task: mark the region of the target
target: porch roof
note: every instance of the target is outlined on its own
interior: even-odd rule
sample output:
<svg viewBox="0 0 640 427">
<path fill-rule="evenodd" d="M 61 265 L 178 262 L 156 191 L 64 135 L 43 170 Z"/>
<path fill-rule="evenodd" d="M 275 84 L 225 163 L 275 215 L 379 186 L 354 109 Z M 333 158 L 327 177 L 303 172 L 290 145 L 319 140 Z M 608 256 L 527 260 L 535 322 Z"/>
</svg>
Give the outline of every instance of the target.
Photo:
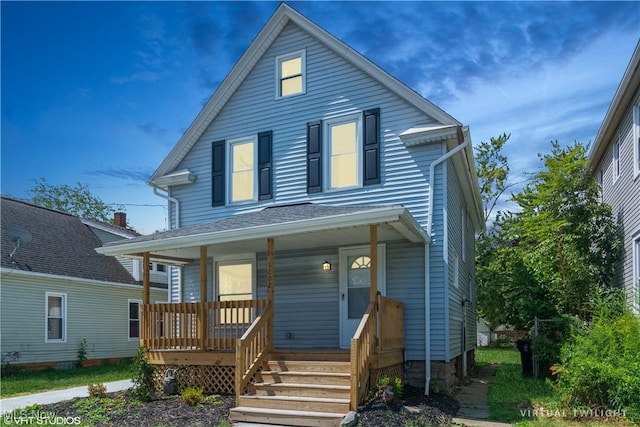
<svg viewBox="0 0 640 427">
<path fill-rule="evenodd" d="M 309 203 L 274 206 L 207 223 L 184 227 L 122 241 L 113 242 L 96 249 L 100 254 L 140 258 L 145 251 L 151 253 L 151 258 L 177 264 L 186 263 L 198 258 L 199 247 L 207 245 L 209 255 L 264 251 L 264 242 L 266 238 L 277 238 L 277 249 L 294 249 L 366 243 L 369 241 L 369 225 L 379 225 L 378 237 L 379 241 L 396 240 L 404 239 L 408 241 L 425 243 L 429 241 L 427 234 L 407 209 L 400 205 L 380 206 L 331 206 Z"/>
</svg>

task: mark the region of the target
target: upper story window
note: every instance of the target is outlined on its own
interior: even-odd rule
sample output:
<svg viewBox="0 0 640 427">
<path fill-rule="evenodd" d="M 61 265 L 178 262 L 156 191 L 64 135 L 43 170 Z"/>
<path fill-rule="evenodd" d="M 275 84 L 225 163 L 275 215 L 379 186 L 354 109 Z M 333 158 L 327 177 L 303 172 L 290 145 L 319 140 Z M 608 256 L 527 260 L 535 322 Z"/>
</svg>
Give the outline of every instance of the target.
<svg viewBox="0 0 640 427">
<path fill-rule="evenodd" d="M 260 132 L 255 136 L 236 139 L 229 141 L 222 140 L 213 142 L 212 151 L 212 206 L 223 206 L 227 204 L 247 202 L 272 198 L 272 131 Z"/>
<path fill-rule="evenodd" d="M 58 293 L 52 293 L 46 292 L 46 305 L 45 309 L 46 323 L 46 329 L 45 342 L 66 342 L 66 320 L 67 316 L 66 309 L 66 294 Z"/>
<path fill-rule="evenodd" d="M 326 149 L 326 157 L 328 161 L 325 163 L 327 170 L 326 178 L 327 176 L 326 189 L 337 189 L 361 186 L 362 150 L 361 146 L 360 115 L 359 115 L 325 121 Z"/>
<path fill-rule="evenodd" d="M 612 149 L 612 156 L 613 182 L 616 182 L 620 175 L 620 136 L 619 136 L 613 144 Z"/>
<path fill-rule="evenodd" d="M 285 97 L 305 93 L 306 89 L 306 52 L 304 50 L 290 54 L 284 55 L 276 57 L 277 98 Z"/>
<path fill-rule="evenodd" d="M 255 188 L 256 190 L 256 155 L 257 151 L 255 138 L 242 139 L 229 142 L 229 202 L 233 203 L 247 201 L 252 201 L 256 199 Z"/>
<path fill-rule="evenodd" d="M 633 109 L 633 132 L 632 130 L 633 137 L 634 159 L 634 179 L 640 175 L 640 104 L 636 104 Z"/>
<path fill-rule="evenodd" d="M 335 190 L 353 188 L 380 183 L 380 127 L 379 122 L 380 110 L 376 108 L 362 112 L 308 123 L 307 128 L 307 193 L 320 192 L 324 190 Z"/>
</svg>

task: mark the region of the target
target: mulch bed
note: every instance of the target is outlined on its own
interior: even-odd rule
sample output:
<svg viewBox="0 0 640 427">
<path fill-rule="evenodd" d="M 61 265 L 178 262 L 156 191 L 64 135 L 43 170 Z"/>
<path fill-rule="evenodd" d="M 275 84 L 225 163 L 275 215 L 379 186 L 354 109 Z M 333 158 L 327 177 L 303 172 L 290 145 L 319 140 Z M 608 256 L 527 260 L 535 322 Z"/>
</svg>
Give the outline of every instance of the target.
<svg viewBox="0 0 640 427">
<path fill-rule="evenodd" d="M 141 404 L 132 399 L 128 391 L 107 394 L 108 399 L 94 400 L 79 398 L 36 408 L 39 412 L 50 411 L 58 417 L 79 417 L 83 425 L 108 426 L 138 426 L 145 427 L 194 426 L 229 426 L 228 419 L 229 410 L 235 406 L 235 396 L 227 395 L 207 397 L 204 403 L 196 406 L 189 406 L 178 396 L 159 396 L 154 400 Z M 402 400 L 386 405 L 375 399 L 359 407 L 359 426 L 365 427 L 372 426 L 446 426 L 452 424 L 451 419 L 459 407 L 456 400 L 443 394 L 436 393 L 425 397 L 421 389 L 405 387 Z"/>
</svg>

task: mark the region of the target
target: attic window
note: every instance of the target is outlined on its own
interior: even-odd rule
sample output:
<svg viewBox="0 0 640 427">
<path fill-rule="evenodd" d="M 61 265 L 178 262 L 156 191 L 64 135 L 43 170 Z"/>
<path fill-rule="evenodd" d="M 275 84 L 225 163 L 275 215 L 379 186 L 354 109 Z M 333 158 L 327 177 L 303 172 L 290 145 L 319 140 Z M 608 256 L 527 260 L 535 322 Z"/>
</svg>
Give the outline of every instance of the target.
<svg viewBox="0 0 640 427">
<path fill-rule="evenodd" d="M 306 89 L 306 80 L 305 76 L 306 60 L 306 55 L 304 50 L 290 54 L 278 56 L 276 60 L 277 92 L 276 97 L 279 98 L 305 93 Z"/>
</svg>

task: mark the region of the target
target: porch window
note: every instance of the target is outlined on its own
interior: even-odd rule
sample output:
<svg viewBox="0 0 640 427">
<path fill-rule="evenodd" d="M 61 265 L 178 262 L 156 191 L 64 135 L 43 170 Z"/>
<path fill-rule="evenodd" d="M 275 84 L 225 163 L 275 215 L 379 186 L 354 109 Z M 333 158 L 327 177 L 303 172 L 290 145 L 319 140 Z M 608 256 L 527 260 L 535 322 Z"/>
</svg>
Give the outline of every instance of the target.
<svg viewBox="0 0 640 427">
<path fill-rule="evenodd" d="M 217 268 L 218 300 L 223 301 L 252 300 L 253 296 L 253 280 L 254 262 L 244 262 L 242 263 L 219 263 Z M 243 309 L 233 309 L 229 308 L 221 311 L 220 324 L 233 323 L 251 323 L 251 313 L 249 308 Z"/>
<path fill-rule="evenodd" d="M 140 338 L 140 321 L 141 317 L 140 313 L 141 301 L 137 300 L 128 300 L 128 338 L 131 340 L 135 340 Z"/>
<path fill-rule="evenodd" d="M 361 115 L 357 115 L 325 121 L 327 139 L 326 143 L 327 151 L 327 189 L 339 189 L 343 188 L 356 187 L 361 185 L 362 156 L 360 154 L 362 150 L 361 134 L 360 129 L 361 125 L 360 121 Z"/>
<path fill-rule="evenodd" d="M 52 293 L 46 292 L 46 306 L 45 310 L 46 316 L 46 331 L 45 342 L 66 342 L 66 294 L 56 293 Z"/>
<path fill-rule="evenodd" d="M 256 200 L 256 180 L 257 174 L 255 173 L 256 159 L 256 141 L 252 138 L 247 139 L 242 139 L 230 142 L 229 171 L 230 169 L 230 203 Z"/>
<path fill-rule="evenodd" d="M 276 98 L 280 98 L 298 94 L 305 93 L 306 89 L 306 52 L 303 50 L 295 53 L 280 56 L 276 58 L 276 67 L 277 91 Z"/>
</svg>

